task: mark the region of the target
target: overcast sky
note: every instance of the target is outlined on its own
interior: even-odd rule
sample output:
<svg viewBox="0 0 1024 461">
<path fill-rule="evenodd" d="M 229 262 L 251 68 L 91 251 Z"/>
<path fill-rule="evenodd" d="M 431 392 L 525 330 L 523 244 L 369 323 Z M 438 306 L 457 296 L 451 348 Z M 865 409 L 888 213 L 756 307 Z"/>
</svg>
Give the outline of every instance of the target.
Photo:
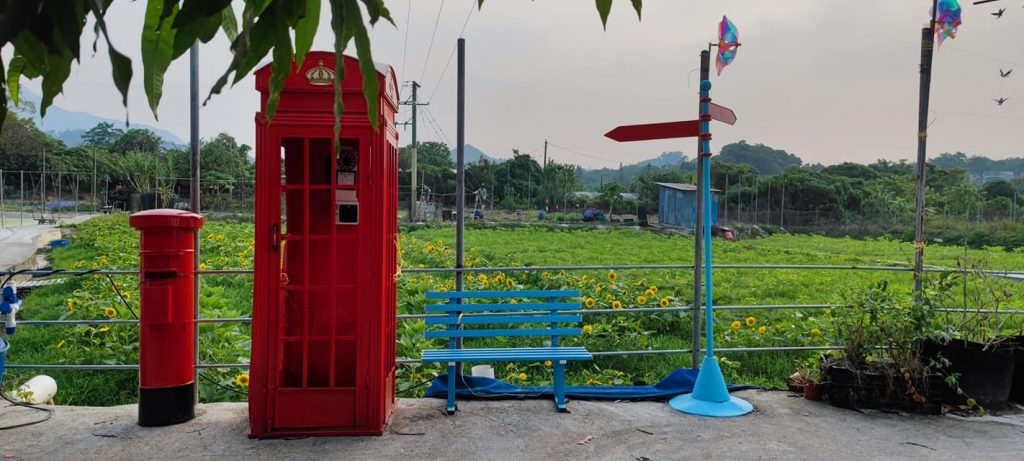
<svg viewBox="0 0 1024 461">
<path fill-rule="evenodd" d="M 742 139 L 784 149 L 813 164 L 915 157 L 920 33 L 928 18 L 929 0 L 736 0 L 732 1 L 646 0 L 640 22 L 626 0 L 615 1 L 607 30 L 603 31 L 592 0 L 489 0 L 465 22 L 475 0 L 385 0 L 398 27 L 381 22 L 372 32 L 374 59 L 392 64 L 402 80 L 419 80 L 428 120 L 419 131 L 420 140 L 455 141 L 455 60 L 445 68 L 464 23 L 467 42 L 467 141 L 493 156 L 507 157 L 515 147 L 540 159 L 543 139 L 550 140 L 549 156 L 556 161 L 598 167 L 632 163 L 675 149 L 693 155 L 695 139 L 619 144 L 602 136 L 616 125 L 695 119 L 698 55 L 716 35 L 717 22 L 726 13 L 738 27 L 742 45 L 735 63 L 713 80 L 713 100 L 736 110 L 740 121 L 734 126 L 714 125 L 713 149 Z M 957 151 L 994 157 L 1024 156 L 1021 128 L 1024 120 L 1024 0 L 1004 0 L 979 7 L 962 0 L 964 24 L 957 39 L 946 43 L 936 55 L 928 155 Z M 107 16 L 116 46 L 133 59 L 135 71 L 128 109 L 133 122 L 157 124 L 188 140 L 188 55 L 173 64 L 166 76 L 159 123 L 154 120 L 142 92 L 139 40 L 146 2 L 117 1 Z M 124 110 L 112 82 L 105 47 L 91 56 L 91 24 L 83 42 L 83 62 L 74 68 L 57 106 L 123 120 Z M 226 132 L 251 145 L 254 141 L 253 115 L 260 107 L 251 76 L 214 98 L 201 112 L 203 138 Z M 201 50 L 201 81 L 203 98 L 230 58 L 227 39 L 221 34 Z M 326 5 L 313 49 L 333 49 Z M 1017 68 L 1010 78 L 1000 79 L 998 68 Z M 1002 20 L 989 15 L 999 7 L 1008 8 Z M 401 144 L 409 143 L 411 132 L 401 130 Z M 1000 108 L 992 99 L 998 97 L 1011 98 Z M 38 81 L 25 84 L 38 92 Z"/>
</svg>

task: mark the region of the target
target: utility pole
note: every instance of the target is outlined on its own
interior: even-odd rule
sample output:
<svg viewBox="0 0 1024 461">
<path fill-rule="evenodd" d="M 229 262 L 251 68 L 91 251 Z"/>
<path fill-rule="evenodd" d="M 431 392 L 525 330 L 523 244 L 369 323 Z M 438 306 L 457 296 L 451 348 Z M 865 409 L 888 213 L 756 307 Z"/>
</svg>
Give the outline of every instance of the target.
<svg viewBox="0 0 1024 461">
<path fill-rule="evenodd" d="M 94 164 L 93 177 L 92 184 L 92 188 L 93 212 L 97 211 L 98 198 L 97 197 L 97 151 L 93 148 Z"/>
<path fill-rule="evenodd" d="M 548 145 L 548 142 L 545 138 L 543 152 L 543 168 L 545 171 L 548 163 L 547 158 Z"/>
<path fill-rule="evenodd" d="M 418 103 L 417 91 L 420 86 L 417 81 L 412 81 L 410 86 L 412 87 L 412 93 L 411 100 L 399 103 L 402 105 L 408 105 L 412 107 L 411 121 L 402 124 L 408 124 L 412 126 L 412 141 L 410 185 L 411 189 L 409 211 L 409 218 L 410 222 L 416 221 L 417 205 L 417 173 L 418 169 L 417 134 L 417 108 L 421 105 L 428 105 L 428 103 Z"/>
<path fill-rule="evenodd" d="M 915 298 L 919 298 L 922 292 L 923 285 L 924 231 L 925 186 L 926 163 L 927 121 L 929 106 L 934 40 L 938 0 L 933 0 L 931 20 L 928 27 L 922 29 L 920 73 L 920 89 L 919 102 L 917 163 L 916 167 L 917 179 L 915 219 L 915 252 L 913 276 Z"/>
</svg>

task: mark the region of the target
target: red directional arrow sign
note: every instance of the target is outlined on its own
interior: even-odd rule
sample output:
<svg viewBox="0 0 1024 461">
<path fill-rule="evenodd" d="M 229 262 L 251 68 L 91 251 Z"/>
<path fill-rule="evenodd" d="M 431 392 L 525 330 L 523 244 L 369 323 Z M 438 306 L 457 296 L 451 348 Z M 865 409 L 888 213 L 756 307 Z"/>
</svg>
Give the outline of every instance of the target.
<svg viewBox="0 0 1024 461">
<path fill-rule="evenodd" d="M 696 120 L 686 121 L 620 126 L 608 132 L 605 136 L 616 141 L 622 142 L 693 137 L 699 136 L 699 122 Z M 714 120 L 731 125 L 735 124 L 737 120 L 735 113 L 730 109 L 710 102 L 710 114 Z"/>
<path fill-rule="evenodd" d="M 621 142 L 676 138 L 693 137 L 699 135 L 699 124 L 697 120 L 692 121 L 672 122 L 636 125 L 620 126 L 606 133 L 605 136 L 616 141 Z"/>
</svg>

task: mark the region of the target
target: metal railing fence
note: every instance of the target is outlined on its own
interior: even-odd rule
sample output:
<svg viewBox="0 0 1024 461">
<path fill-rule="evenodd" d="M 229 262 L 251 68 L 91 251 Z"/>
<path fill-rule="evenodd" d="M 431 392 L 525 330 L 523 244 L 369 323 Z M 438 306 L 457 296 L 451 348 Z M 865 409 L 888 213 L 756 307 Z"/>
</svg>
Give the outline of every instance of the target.
<svg viewBox="0 0 1024 461">
<path fill-rule="evenodd" d="M 508 272 L 528 272 L 632 270 L 694 270 L 694 264 L 662 265 L 642 265 L 527 266 L 515 267 L 419 268 L 403 268 L 401 273 Z M 793 270 L 884 271 L 913 272 L 913 267 L 898 266 L 740 264 L 715 264 L 713 270 Z M 586 315 L 633 315 L 674 312 L 681 313 L 690 312 L 699 322 L 701 309 L 695 309 L 690 304 L 664 307 L 627 307 L 620 309 L 583 309 L 564 311 L 564 313 Z M 35 277 L 106 275 L 138 276 L 138 270 L 127 269 L 91 270 L 59 270 L 34 270 L 0 271 L 0 278 L 15 275 L 29 275 Z M 27 364 L 7 363 L 6 368 L 13 369 L 64 370 L 138 370 L 138 364 Z M 691 337 L 691 348 L 683 349 L 592 351 L 594 357 L 687 354 L 697 358 L 701 351 L 701 337 Z M 836 304 L 787 304 L 765 305 L 752 304 L 714 306 L 718 311 L 761 310 L 820 310 L 842 307 Z M 139 320 L 94 319 L 77 320 L 22 320 L 19 324 L 25 326 L 126 325 L 137 325 Z M 716 348 L 716 352 L 727 353 L 779 352 L 839 350 L 842 346 L 825 345 L 821 346 L 788 346 Z M 955 272 L 965 274 L 1024 278 L 1024 271 L 1004 270 L 975 270 L 959 268 L 927 267 L 925 272 Z M 251 275 L 254 271 L 245 269 L 199 270 L 196 275 Z M 1024 309 L 967 309 L 972 313 L 1000 315 L 1024 315 Z M 200 318 L 195 321 L 205 324 L 230 323 L 252 323 L 251 317 L 232 318 Z M 195 369 L 245 369 L 250 365 L 243 363 L 219 364 L 197 363 Z M 445 314 L 397 314 L 397 320 L 415 320 L 433 317 L 445 317 Z M 400 364 L 420 363 L 419 359 L 399 357 L 395 361 Z M 939 308 L 938 312 L 962 312 L 964 308 Z"/>
</svg>

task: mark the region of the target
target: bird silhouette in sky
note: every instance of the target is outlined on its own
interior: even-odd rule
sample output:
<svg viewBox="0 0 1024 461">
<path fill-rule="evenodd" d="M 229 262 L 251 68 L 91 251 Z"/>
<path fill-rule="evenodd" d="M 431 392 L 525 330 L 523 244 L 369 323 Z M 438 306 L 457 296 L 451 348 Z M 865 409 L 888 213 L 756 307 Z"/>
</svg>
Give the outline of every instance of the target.
<svg viewBox="0 0 1024 461">
<path fill-rule="evenodd" d="M 1001 69 L 999 69 L 1000 77 L 1004 78 L 1008 78 L 1012 72 L 1014 70 L 1012 69 L 1005 71 Z"/>
<path fill-rule="evenodd" d="M 993 100 L 997 103 L 997 105 L 1001 106 L 1010 98 L 1006 98 L 1003 97 L 996 99 Z"/>
<path fill-rule="evenodd" d="M 1005 11 L 1005 8 L 1000 8 L 997 12 L 991 13 L 994 16 L 998 19 L 1002 17 Z"/>
</svg>

